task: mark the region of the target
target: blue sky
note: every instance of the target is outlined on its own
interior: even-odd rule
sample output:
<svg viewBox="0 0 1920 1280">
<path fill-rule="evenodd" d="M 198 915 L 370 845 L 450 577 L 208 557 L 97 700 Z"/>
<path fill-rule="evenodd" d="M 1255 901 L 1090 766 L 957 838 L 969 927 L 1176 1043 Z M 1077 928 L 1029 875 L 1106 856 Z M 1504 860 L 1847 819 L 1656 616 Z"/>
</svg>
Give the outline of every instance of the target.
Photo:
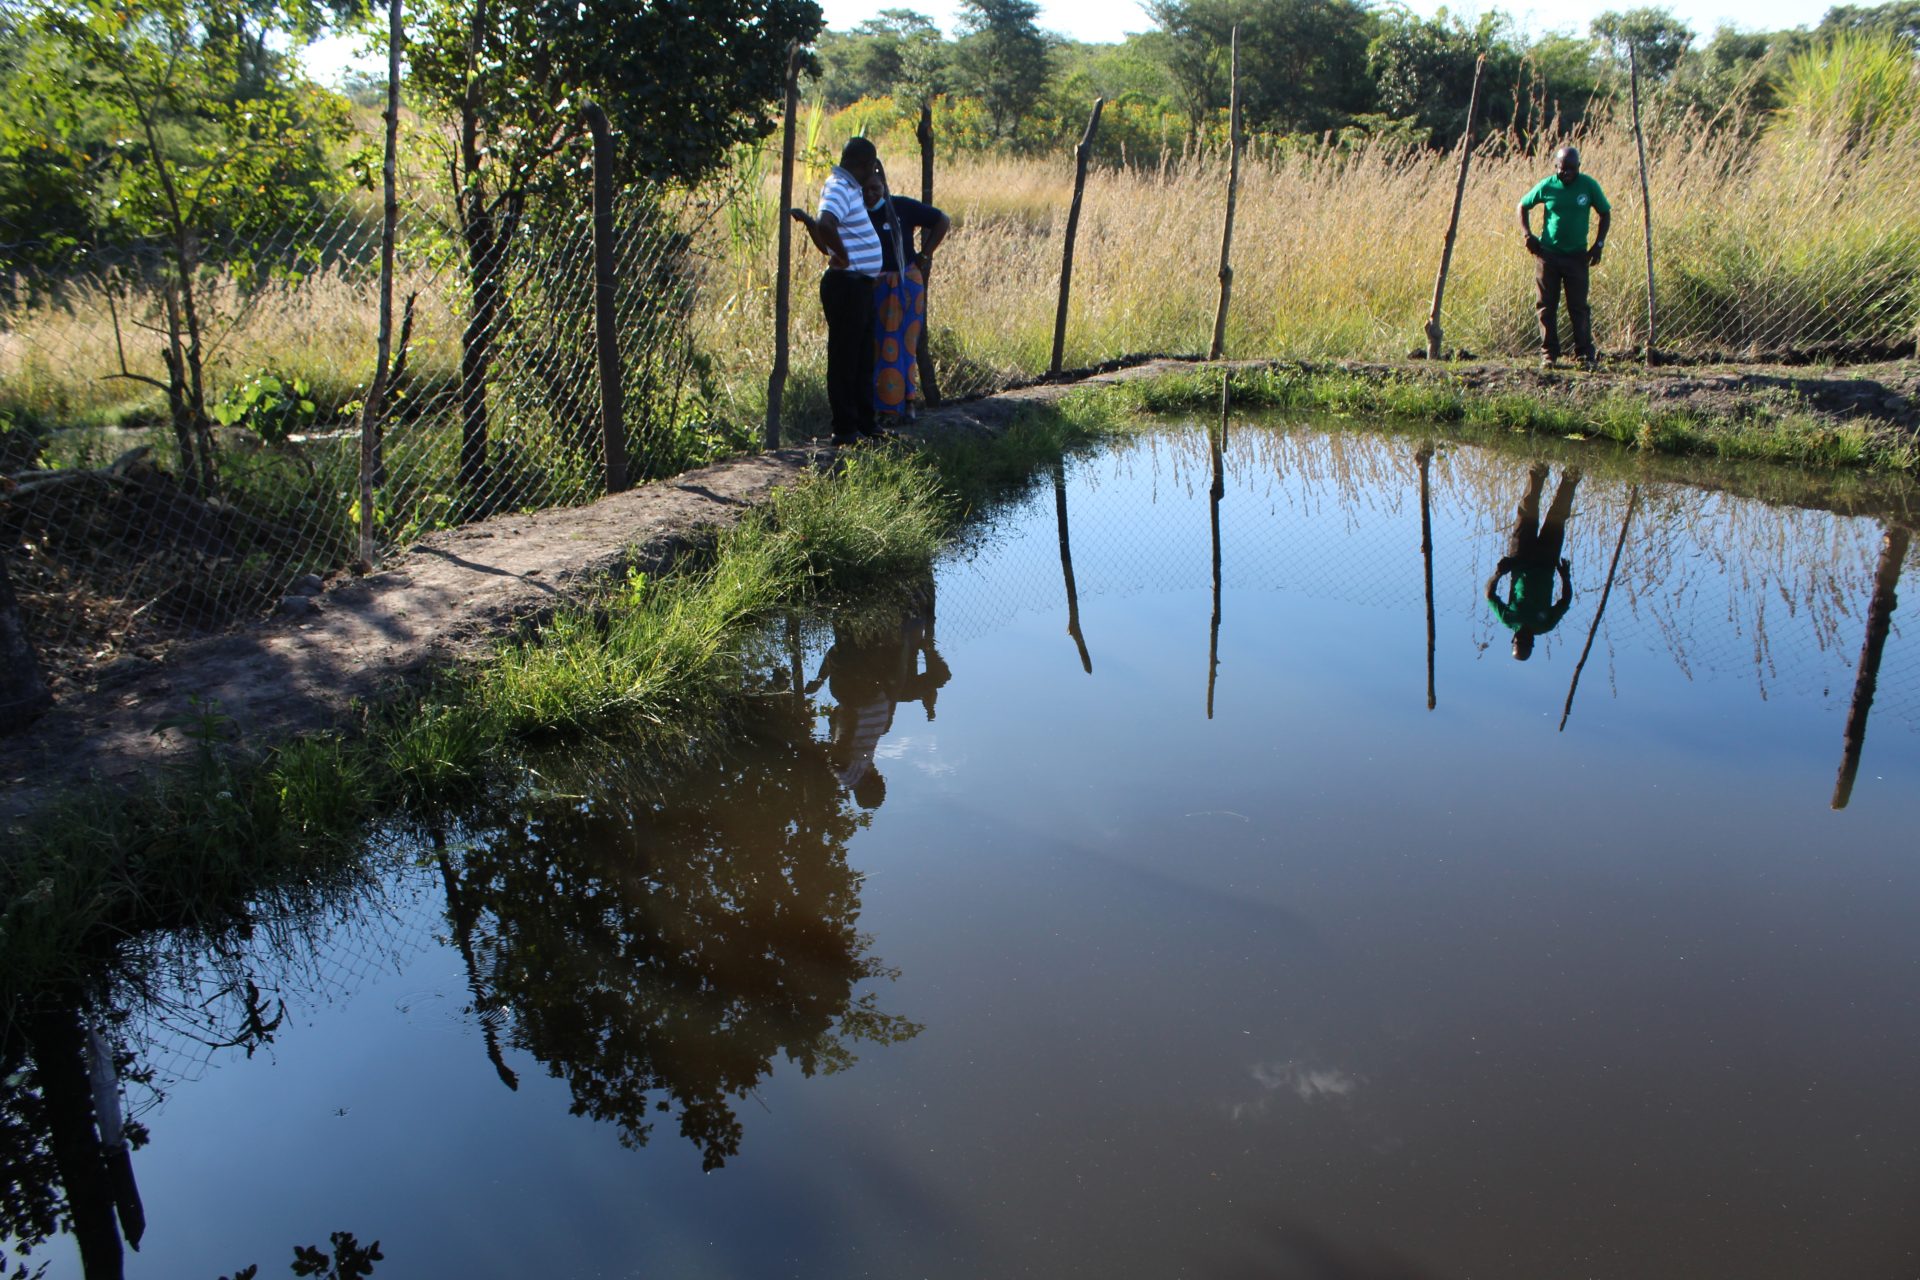
<svg viewBox="0 0 1920 1280">
<path fill-rule="evenodd" d="M 1570 0 L 1550 5 L 1521 0 L 1508 4 L 1476 4 L 1470 1 L 1449 6 L 1454 11 L 1470 15 L 1495 8 L 1513 15 L 1527 34 L 1537 36 L 1553 30 L 1584 33 L 1592 17 L 1608 9 L 1626 9 L 1650 2 L 1669 9 L 1691 26 L 1703 41 L 1722 23 L 1746 30 L 1771 30 L 1816 24 L 1834 0 L 1674 0 L 1661 6 L 1657 0 Z M 1083 41 L 1115 42 L 1129 32 L 1149 30 L 1152 25 L 1137 4 L 1127 0 L 1041 0 L 1040 26 Z M 957 0 L 822 0 L 829 27 L 845 30 L 889 7 L 913 8 L 930 15 L 952 35 L 959 8 Z M 324 41 L 307 55 L 308 64 L 320 80 L 334 80 L 350 64 L 378 70 L 384 59 L 352 61 L 356 41 Z M 1443 6 L 1439 0 L 1408 0 L 1408 8 L 1426 16 Z"/>
</svg>

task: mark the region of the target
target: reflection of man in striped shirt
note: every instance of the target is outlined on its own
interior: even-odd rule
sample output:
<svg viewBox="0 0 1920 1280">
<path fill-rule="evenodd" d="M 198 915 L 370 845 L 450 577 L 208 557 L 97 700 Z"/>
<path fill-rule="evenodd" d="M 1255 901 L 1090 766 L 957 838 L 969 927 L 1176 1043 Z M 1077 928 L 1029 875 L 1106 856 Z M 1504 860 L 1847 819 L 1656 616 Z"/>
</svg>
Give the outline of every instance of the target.
<svg viewBox="0 0 1920 1280">
<path fill-rule="evenodd" d="M 819 290 L 828 331 L 827 380 L 834 444 L 843 445 L 877 434 L 872 397 L 874 376 L 873 303 L 874 282 L 882 267 L 882 248 L 864 197 L 865 182 L 878 168 L 877 150 L 869 139 L 857 137 L 845 144 L 839 165 L 831 171 L 821 192 L 819 217 L 813 219 L 797 207 L 789 213 L 805 225 L 814 244 L 829 260 Z"/>
<path fill-rule="evenodd" d="M 812 693 L 829 680 L 836 705 L 831 714 L 830 754 L 840 779 L 863 809 L 876 809 L 884 800 L 887 785 L 874 760 L 879 743 L 891 727 L 900 700 L 922 702 L 929 722 L 933 719 L 938 691 L 952 675 L 934 645 L 933 586 L 929 580 L 895 626 L 863 627 L 840 631 L 807 692 Z"/>
</svg>

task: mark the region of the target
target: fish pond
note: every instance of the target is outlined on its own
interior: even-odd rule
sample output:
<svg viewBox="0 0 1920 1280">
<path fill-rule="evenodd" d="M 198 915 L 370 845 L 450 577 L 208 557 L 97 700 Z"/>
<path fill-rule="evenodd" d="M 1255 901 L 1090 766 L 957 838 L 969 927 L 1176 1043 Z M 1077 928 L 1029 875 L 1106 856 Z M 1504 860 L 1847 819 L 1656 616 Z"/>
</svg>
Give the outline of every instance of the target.
<svg viewBox="0 0 1920 1280">
<path fill-rule="evenodd" d="M 1479 443 L 1302 423 L 1155 423 L 1065 462 L 985 513 L 923 579 L 876 606 L 778 623 L 762 638 L 738 738 L 671 787 L 608 741 L 531 755 L 512 790 L 460 811 L 383 827 L 358 876 L 268 893 L 218 946 L 159 935 L 132 940 L 99 999 L 43 1010 L 10 1047 L 0 1105 L 6 1257 L 54 1277 L 286 1275 L 296 1245 L 380 1241 L 377 1276 L 500 1277 L 1913 1277 L 1920 1257 L 1920 640 L 1897 592 L 1920 572 L 1903 494 L 1866 485 L 1820 493 L 1786 472 L 1695 469 L 1575 443 Z"/>
</svg>

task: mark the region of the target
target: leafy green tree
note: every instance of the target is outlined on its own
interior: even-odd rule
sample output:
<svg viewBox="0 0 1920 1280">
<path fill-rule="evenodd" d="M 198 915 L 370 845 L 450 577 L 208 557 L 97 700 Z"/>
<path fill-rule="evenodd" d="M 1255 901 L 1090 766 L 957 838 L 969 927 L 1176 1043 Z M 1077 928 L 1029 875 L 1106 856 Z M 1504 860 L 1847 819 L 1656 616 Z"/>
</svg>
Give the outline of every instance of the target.
<svg viewBox="0 0 1920 1280">
<path fill-rule="evenodd" d="M 1691 47 L 1695 33 L 1667 9 L 1642 7 L 1624 11 L 1605 11 L 1590 23 L 1590 33 L 1608 57 L 1615 72 L 1625 73 L 1629 66 L 1629 50 L 1637 60 L 1639 72 L 1645 81 L 1658 84 L 1670 78 Z"/>
<path fill-rule="evenodd" d="M 580 108 L 589 99 L 605 109 L 616 131 L 624 179 L 694 179 L 725 162 L 729 146 L 770 133 L 790 40 L 808 44 L 821 28 L 821 10 L 810 0 L 432 0 L 416 20 L 410 36 L 410 81 L 452 116 L 455 208 L 468 274 L 468 314 L 462 349 L 462 442 L 458 480 L 470 499 L 482 488 L 489 464 L 487 389 L 494 344 L 508 315 L 502 254 L 534 201 L 581 167 L 587 153 Z"/>
<path fill-rule="evenodd" d="M 1815 39 L 1830 38 L 1843 32 L 1890 35 L 1910 48 L 1920 48 L 1920 0 L 1891 0 L 1891 2 L 1875 6 L 1842 5 L 1829 9 L 1813 33 Z"/>
<path fill-rule="evenodd" d="M 1374 90 L 1367 68 L 1367 50 L 1377 22 L 1357 0 L 1150 0 L 1146 8 L 1165 38 L 1155 44 L 1176 84 L 1178 100 L 1196 131 L 1205 119 L 1228 105 L 1231 34 L 1236 23 L 1240 29 L 1241 87 L 1244 118 L 1251 127 L 1281 132 L 1314 132 L 1335 127 L 1374 107 Z"/>
<path fill-rule="evenodd" d="M 1516 88 L 1521 80 L 1522 49 L 1512 36 L 1509 21 L 1498 14 L 1485 14 L 1472 26 L 1443 10 L 1432 19 L 1423 19 L 1404 11 L 1383 17 L 1381 30 L 1368 46 L 1368 67 L 1376 87 L 1380 111 L 1387 117 L 1409 121 L 1427 142 L 1451 147 L 1464 127 L 1478 58 L 1488 58 L 1482 82 L 1479 132 L 1501 131 L 1511 123 Z"/>
<path fill-rule="evenodd" d="M 103 240 L 124 245 L 162 245 L 166 269 L 159 274 L 166 380 L 122 372 L 165 391 L 179 453 L 179 476 L 191 486 L 209 492 L 216 484 L 205 370 L 212 317 L 204 305 L 204 274 L 221 268 L 247 275 L 255 265 L 245 246 L 282 227 L 322 193 L 337 188 L 325 155 L 347 132 L 344 104 L 293 79 L 280 45 L 318 31 L 327 11 L 300 2 L 232 5 L 225 0 L 41 0 L 31 19 L 32 40 L 13 82 L 27 105 L 24 121 L 7 125 L 8 149 L 19 151 L 23 126 L 49 162 L 79 176 L 93 204 L 94 229 Z"/>
<path fill-rule="evenodd" d="M 962 0 L 961 33 L 956 49 L 955 86 L 981 99 L 997 138 L 1013 139 L 1023 119 L 1029 114 L 1045 89 L 1049 68 L 1047 40 L 1035 23 L 1040 9 L 1032 0 Z"/>
<path fill-rule="evenodd" d="M 822 71 L 816 82 L 820 94 L 830 105 L 843 106 L 861 98 L 889 95 L 906 104 L 925 101 L 943 90 L 947 71 L 948 51 L 938 26 L 925 15 L 909 9 L 886 9 L 847 32 L 827 32 L 816 49 Z"/>
</svg>

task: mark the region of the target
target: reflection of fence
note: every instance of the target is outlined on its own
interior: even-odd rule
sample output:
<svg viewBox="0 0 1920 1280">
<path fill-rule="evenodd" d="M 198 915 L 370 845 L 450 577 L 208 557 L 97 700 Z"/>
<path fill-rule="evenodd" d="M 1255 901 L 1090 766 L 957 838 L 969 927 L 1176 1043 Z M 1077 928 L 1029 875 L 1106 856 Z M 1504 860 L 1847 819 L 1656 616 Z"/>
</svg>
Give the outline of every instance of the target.
<svg viewBox="0 0 1920 1280">
<path fill-rule="evenodd" d="M 1883 548 L 1879 522 L 1660 483 L 1644 483 L 1586 678 L 1603 688 L 1615 655 L 1627 647 L 1667 658 L 1688 678 L 1749 681 L 1760 697 L 1801 696 L 1845 715 Z M 1283 432 L 1235 426 L 1224 459 L 1222 586 L 1229 608 L 1235 592 L 1292 592 L 1417 619 L 1426 606 L 1416 441 L 1351 433 Z M 1068 465 L 1067 516 L 1072 578 L 1081 615 L 1095 599 L 1151 592 L 1202 592 L 1208 587 L 1209 465 L 1204 434 L 1197 426 L 1189 434 L 1159 433 Z M 1433 460 L 1431 509 L 1439 615 L 1496 655 L 1506 639 L 1478 590 L 1503 552 L 1526 476 L 1525 462 L 1487 449 L 1447 447 Z M 950 642 L 993 631 L 1022 613 L 1057 617 L 1061 670 L 1077 663 L 1059 541 L 1043 535 L 989 543 L 992 572 L 947 576 L 940 599 L 941 634 Z M 1576 570 L 1576 603 L 1565 624 L 1541 639 L 1539 653 L 1570 666 L 1582 646 L 1629 502 L 1629 485 L 1591 475 L 1581 480 L 1565 548 Z M 1873 722 L 1920 732 L 1920 646 L 1907 641 L 1897 611 L 1878 675 Z M 1060 519 L 1052 490 L 1042 485 L 1010 519 L 1050 527 Z M 1096 629 L 1085 636 L 1097 672 L 1104 652 Z M 1920 573 L 1920 551 L 1907 551 L 1906 573 Z M 1421 625 L 1409 620 L 1409 643 L 1418 647 Z"/>
</svg>

